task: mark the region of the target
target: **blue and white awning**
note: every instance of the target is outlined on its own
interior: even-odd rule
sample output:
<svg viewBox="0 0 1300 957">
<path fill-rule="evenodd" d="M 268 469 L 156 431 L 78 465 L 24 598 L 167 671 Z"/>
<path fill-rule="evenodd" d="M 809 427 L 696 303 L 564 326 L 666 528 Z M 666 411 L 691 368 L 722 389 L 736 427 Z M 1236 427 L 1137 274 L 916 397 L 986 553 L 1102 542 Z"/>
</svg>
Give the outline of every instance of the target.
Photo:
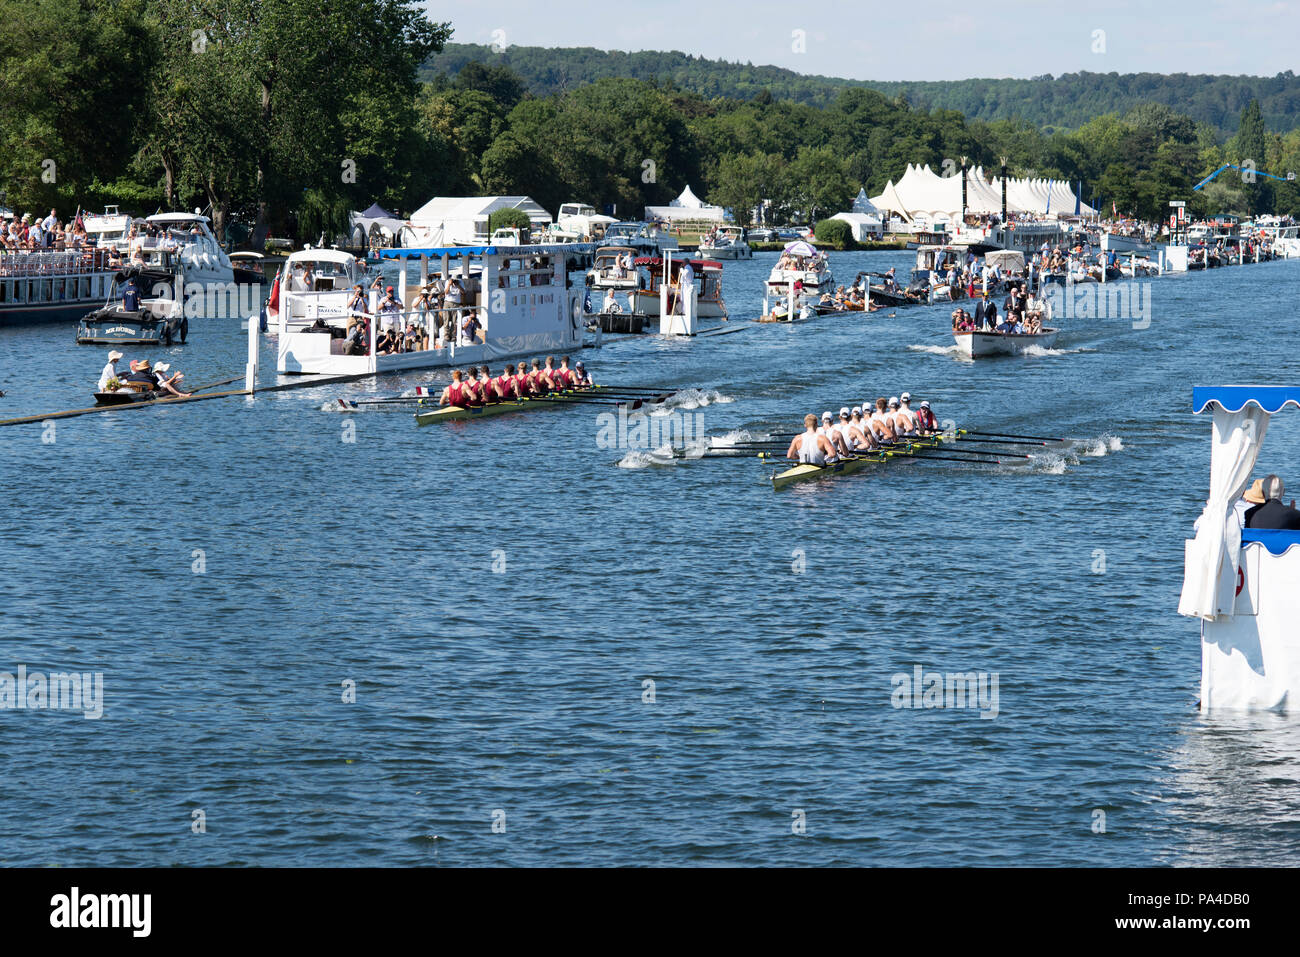
<svg viewBox="0 0 1300 957">
<path fill-rule="evenodd" d="M 1193 411 L 1200 414 L 1208 405 L 1215 404 L 1226 411 L 1236 413 L 1252 403 L 1266 413 L 1273 414 L 1290 404 L 1300 409 L 1300 386 L 1236 385 L 1232 386 L 1193 387 Z"/>
</svg>

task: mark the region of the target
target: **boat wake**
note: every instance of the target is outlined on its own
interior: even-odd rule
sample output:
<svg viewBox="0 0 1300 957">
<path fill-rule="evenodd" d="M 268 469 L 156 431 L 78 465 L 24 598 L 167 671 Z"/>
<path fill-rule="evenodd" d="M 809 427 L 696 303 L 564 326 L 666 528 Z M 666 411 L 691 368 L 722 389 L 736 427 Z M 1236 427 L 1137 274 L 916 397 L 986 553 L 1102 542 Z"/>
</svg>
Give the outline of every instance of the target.
<svg viewBox="0 0 1300 957">
<path fill-rule="evenodd" d="M 767 432 L 754 432 L 744 429 L 730 431 L 724 434 L 711 437 L 712 449 L 725 449 L 733 446 L 738 443 L 762 442 L 769 440 L 770 436 Z"/>
<path fill-rule="evenodd" d="M 675 393 L 662 403 L 655 406 L 650 411 L 650 415 L 662 415 L 674 410 L 681 411 L 687 411 L 711 405 L 732 403 L 736 400 L 732 397 L 726 396 L 715 390 L 703 390 L 695 388 L 688 388 Z"/>
<path fill-rule="evenodd" d="M 1054 348 L 1047 348 L 1036 345 L 1026 347 L 1022 354 L 1028 356 L 1060 356 L 1079 353 L 1096 352 L 1095 348 L 1084 346 L 1066 349 Z"/>
<path fill-rule="evenodd" d="M 1100 437 L 1073 439 L 1062 449 L 1030 453 L 1030 459 L 1024 464 L 1027 469 L 1038 473 L 1055 475 L 1064 474 L 1068 468 L 1079 465 L 1083 459 L 1103 456 L 1124 450 L 1122 438 L 1104 432 Z"/>
<path fill-rule="evenodd" d="M 914 351 L 943 356 L 958 358 L 964 361 L 973 361 L 963 353 L 962 349 L 958 345 L 942 346 L 919 344 L 921 345 L 914 344 L 907 347 L 910 351 Z"/>
<path fill-rule="evenodd" d="M 630 451 L 616 463 L 616 467 L 627 469 L 640 469 L 661 466 L 672 466 L 685 459 L 674 455 L 672 445 L 666 444 L 651 451 L 637 450 Z"/>
</svg>

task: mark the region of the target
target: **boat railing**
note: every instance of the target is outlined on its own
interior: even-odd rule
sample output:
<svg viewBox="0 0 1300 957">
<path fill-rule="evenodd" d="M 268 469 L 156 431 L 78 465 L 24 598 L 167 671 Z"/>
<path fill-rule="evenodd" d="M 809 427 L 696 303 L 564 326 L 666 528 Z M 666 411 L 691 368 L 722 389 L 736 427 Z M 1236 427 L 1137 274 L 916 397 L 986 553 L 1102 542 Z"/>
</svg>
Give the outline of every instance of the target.
<svg viewBox="0 0 1300 957">
<path fill-rule="evenodd" d="M 108 252 L 103 249 L 18 252 L 0 253 L 0 275 L 7 278 L 22 277 L 49 277 L 82 275 L 105 272 L 111 269 Z"/>
</svg>

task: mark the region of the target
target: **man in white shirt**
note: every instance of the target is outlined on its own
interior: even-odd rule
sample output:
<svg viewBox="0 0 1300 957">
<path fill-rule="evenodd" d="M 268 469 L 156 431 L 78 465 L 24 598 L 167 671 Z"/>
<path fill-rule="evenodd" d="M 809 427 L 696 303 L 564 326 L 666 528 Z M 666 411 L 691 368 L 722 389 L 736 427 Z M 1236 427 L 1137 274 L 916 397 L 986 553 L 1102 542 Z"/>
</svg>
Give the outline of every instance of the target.
<svg viewBox="0 0 1300 957">
<path fill-rule="evenodd" d="M 51 209 L 49 214 L 41 223 L 42 230 L 47 236 L 51 235 L 55 232 L 58 222 L 55 210 Z"/>
</svg>

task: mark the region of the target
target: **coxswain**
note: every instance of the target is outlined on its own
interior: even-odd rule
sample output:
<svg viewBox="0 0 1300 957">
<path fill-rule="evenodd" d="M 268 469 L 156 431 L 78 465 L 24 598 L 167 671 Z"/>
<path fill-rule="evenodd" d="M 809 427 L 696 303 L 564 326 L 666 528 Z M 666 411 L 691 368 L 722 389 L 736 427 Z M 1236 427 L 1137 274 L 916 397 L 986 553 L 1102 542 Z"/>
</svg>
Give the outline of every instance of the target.
<svg viewBox="0 0 1300 957">
<path fill-rule="evenodd" d="M 919 409 L 915 413 L 917 420 L 917 425 L 918 431 L 922 434 L 933 434 L 939 430 L 937 421 L 931 409 L 929 401 L 921 401 Z"/>
<path fill-rule="evenodd" d="M 802 464 L 822 466 L 835 457 L 836 451 L 833 445 L 817 428 L 817 417 L 813 414 L 809 414 L 804 417 L 805 431 L 793 439 L 787 452 L 787 459 L 795 459 Z"/>
<path fill-rule="evenodd" d="M 468 407 L 469 403 L 468 398 L 465 393 L 465 385 L 462 380 L 463 372 L 458 369 L 452 371 L 452 381 L 442 392 L 439 399 L 439 406 L 448 405 L 463 407 Z"/>
<path fill-rule="evenodd" d="M 105 392 L 110 382 L 118 380 L 119 376 L 115 363 L 123 358 L 123 353 L 114 350 L 109 352 L 108 361 L 101 373 L 97 388 L 97 392 Z"/>
<path fill-rule="evenodd" d="M 594 383 L 590 375 L 587 371 L 582 361 L 577 361 L 574 374 L 574 383 L 577 388 L 594 388 Z"/>
</svg>

